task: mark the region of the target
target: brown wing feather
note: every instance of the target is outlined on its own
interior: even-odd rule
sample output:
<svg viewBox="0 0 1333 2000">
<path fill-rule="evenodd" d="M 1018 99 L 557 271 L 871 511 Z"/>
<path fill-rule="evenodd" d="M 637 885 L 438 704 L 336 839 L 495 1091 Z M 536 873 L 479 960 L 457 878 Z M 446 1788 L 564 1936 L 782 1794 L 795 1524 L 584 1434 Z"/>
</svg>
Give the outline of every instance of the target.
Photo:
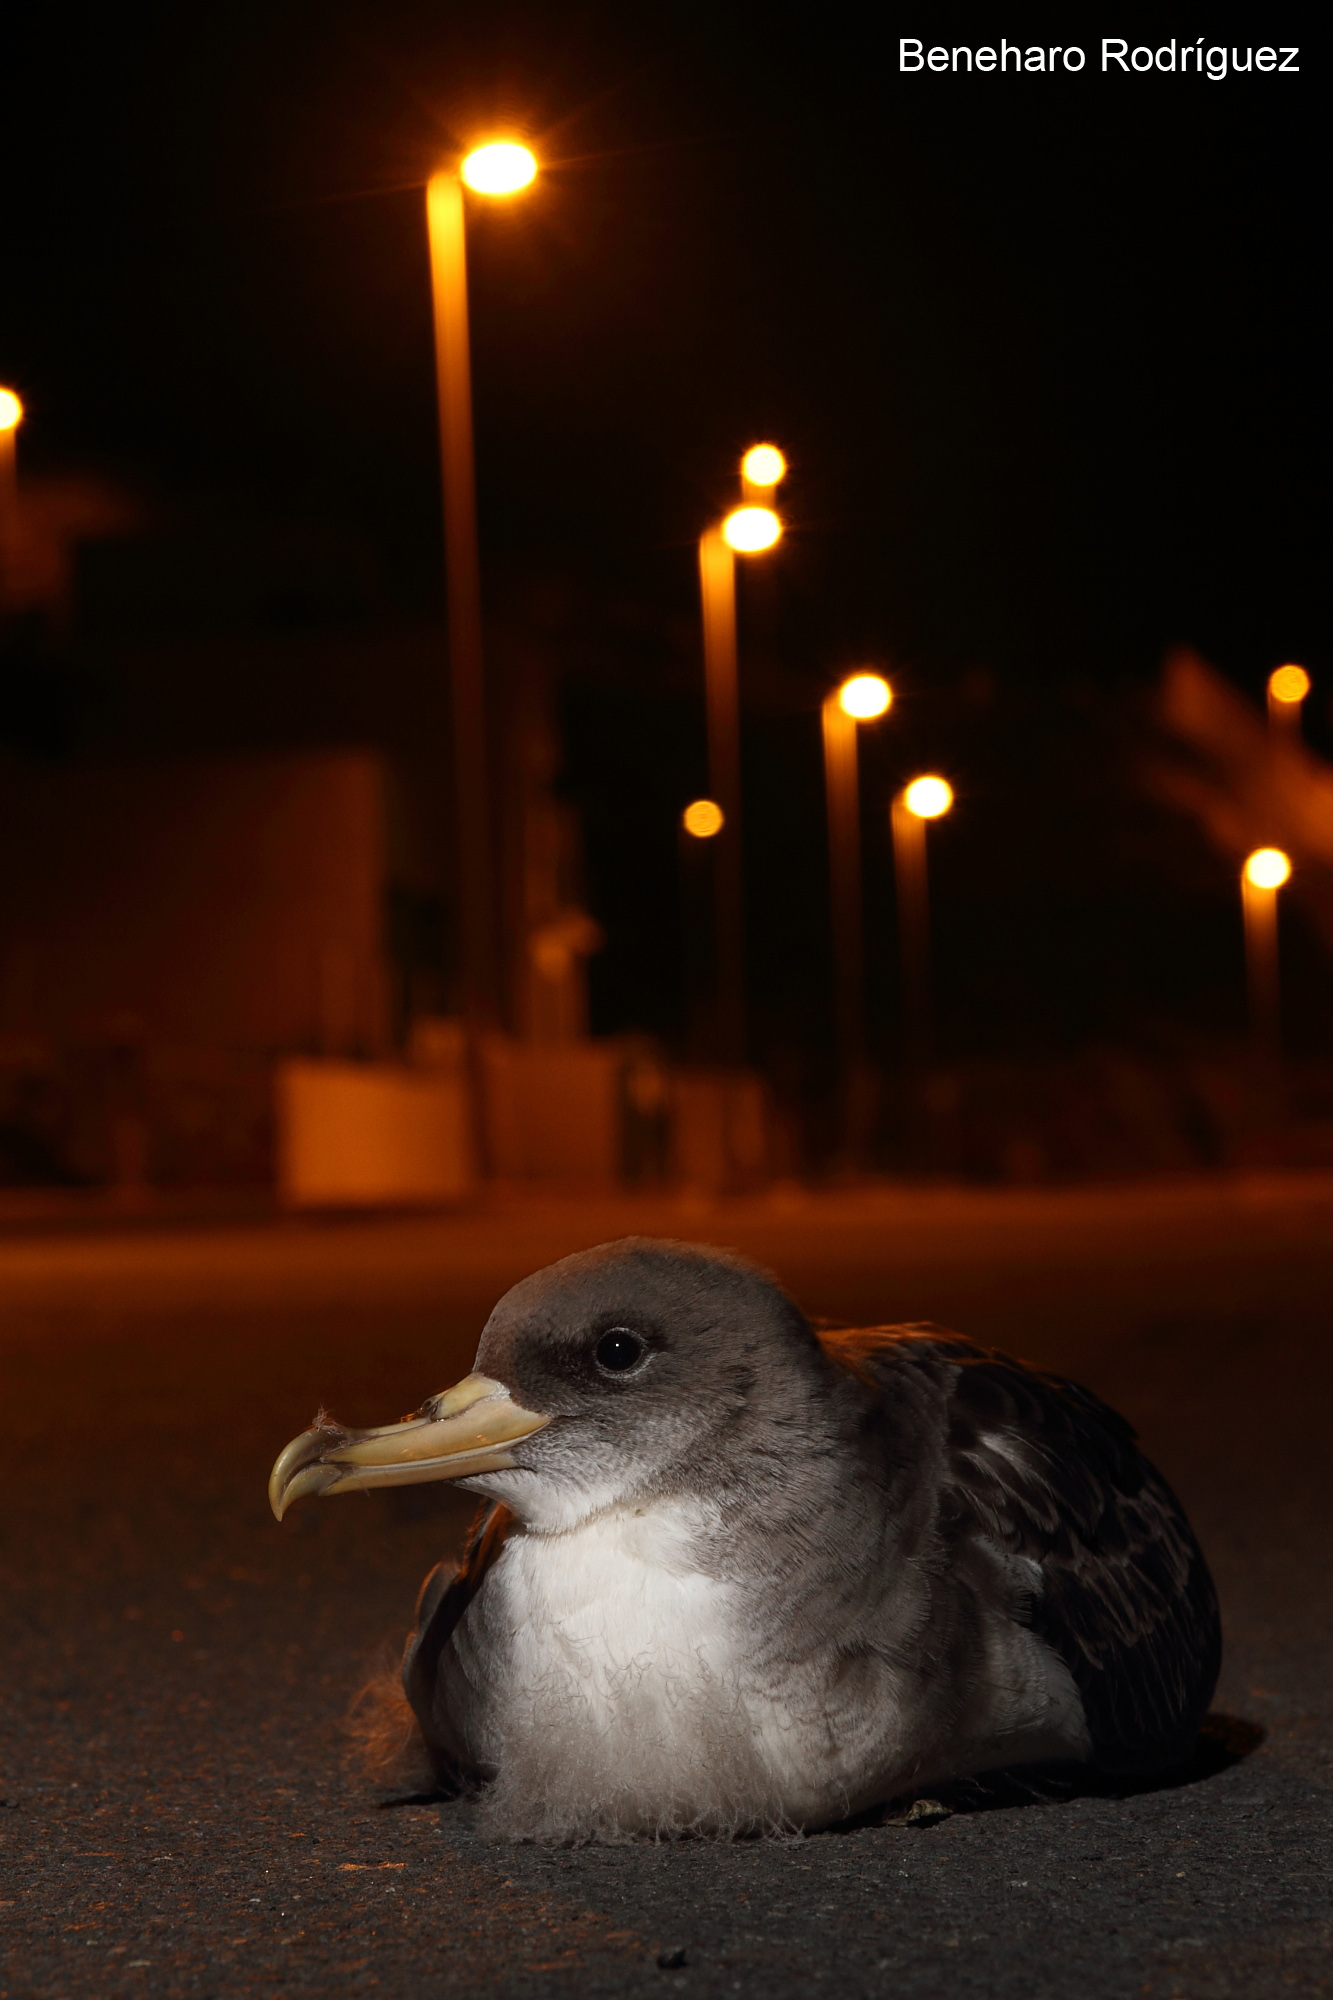
<svg viewBox="0 0 1333 2000">
<path fill-rule="evenodd" d="M 460 1771 L 436 1739 L 433 1711 L 441 1653 L 502 1548 L 514 1524 L 514 1515 L 499 1502 L 485 1504 L 474 1522 L 461 1562 L 442 1561 L 426 1576 L 418 1596 L 416 1628 L 407 1641 L 402 1666 L 402 1684 L 430 1754 L 440 1784 L 456 1788 L 469 1774 Z"/>
<path fill-rule="evenodd" d="M 1140 1450 L 1131 1425 L 1086 1389 L 935 1328 L 884 1329 L 885 1346 L 861 1353 L 884 1385 L 890 1342 L 898 1365 L 948 1369 L 954 1378 L 947 1397 L 949 1471 L 941 1494 L 942 1526 L 963 1560 L 967 1541 L 980 1538 L 1039 1563 L 1044 1588 L 1032 1601 L 1027 1622 L 1065 1661 L 1082 1696 L 1097 1767 L 1111 1774 L 1148 1776 L 1186 1760 L 1216 1684 L 1221 1652 L 1220 1618 L 1212 1579 L 1179 1500 Z"/>
</svg>

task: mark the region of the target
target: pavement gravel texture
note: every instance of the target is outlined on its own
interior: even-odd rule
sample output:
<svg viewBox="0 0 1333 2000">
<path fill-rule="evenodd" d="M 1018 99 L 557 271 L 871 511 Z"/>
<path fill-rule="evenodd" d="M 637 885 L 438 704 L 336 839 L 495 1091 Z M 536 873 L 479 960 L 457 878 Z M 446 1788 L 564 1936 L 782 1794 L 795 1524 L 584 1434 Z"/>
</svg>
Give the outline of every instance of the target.
<svg viewBox="0 0 1333 2000">
<path fill-rule="evenodd" d="M 1333 1370 L 1333 1183 L 1298 1179 L 1079 1193 L 795 1195 L 770 1204 L 494 1203 L 474 1216 L 399 1223 L 16 1237 L 0 1243 L 0 1588 L 0 2000 L 22 1996 L 437 1995 L 759 1995 L 1234 1996 L 1324 1994 L 1333 1984 L 1333 1749 L 1328 1432 Z M 1083 1378 L 1127 1413 L 1190 1509 L 1219 1582 L 1229 1645 L 1211 1742 L 1188 1783 L 1131 1797 L 1042 1800 L 782 1841 L 558 1849 L 486 1844 L 468 1806 L 387 1798 L 350 1764 L 345 1719 L 356 1690 L 401 1640 L 421 1574 L 460 1537 L 467 1499 L 433 1486 L 303 1506 L 275 1525 L 263 1492 L 273 1455 L 323 1401 L 350 1422 L 391 1419 L 466 1370 L 486 1306 L 514 1276 L 560 1251 L 634 1228 L 739 1246 L 774 1266 L 811 1311 L 880 1319 L 928 1314 Z"/>
</svg>

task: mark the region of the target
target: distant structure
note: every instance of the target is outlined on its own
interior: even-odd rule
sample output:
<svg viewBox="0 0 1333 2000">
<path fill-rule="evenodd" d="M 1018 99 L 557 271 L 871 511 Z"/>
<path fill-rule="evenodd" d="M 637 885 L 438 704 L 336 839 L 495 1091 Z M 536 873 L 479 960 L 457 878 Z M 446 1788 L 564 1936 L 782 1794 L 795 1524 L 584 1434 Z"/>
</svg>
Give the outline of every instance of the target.
<svg viewBox="0 0 1333 2000">
<path fill-rule="evenodd" d="M 0 1086 L 9 1097 L 8 1126 L 44 1141 L 52 1164 L 47 1178 L 130 1181 L 150 1176 L 215 1182 L 262 1180 L 268 1172 L 269 1069 L 277 1054 L 382 1057 L 390 1042 L 389 969 L 385 954 L 386 782 L 383 760 L 372 753 L 330 752 L 281 756 L 144 763 L 9 764 L 0 782 Z"/>
<path fill-rule="evenodd" d="M 585 903 L 578 810 L 560 794 L 554 651 L 520 614 L 496 619 L 492 649 L 498 914 L 504 952 L 501 1020 L 470 1046 L 462 1033 L 458 862 L 451 797 L 450 721 L 436 610 L 397 601 L 370 544 L 354 527 L 256 510 L 227 496 L 135 503 L 92 480 L 11 483 L 0 590 L 0 1185 L 87 1184 L 137 1195 L 163 1187 L 271 1186 L 294 1204 L 337 1205 L 452 1199 L 482 1175 L 605 1182 L 665 1174 L 718 1186 L 763 1178 L 767 1100 L 757 1077 L 670 1076 L 649 1039 L 591 1037 L 588 965 L 604 939 Z"/>
</svg>

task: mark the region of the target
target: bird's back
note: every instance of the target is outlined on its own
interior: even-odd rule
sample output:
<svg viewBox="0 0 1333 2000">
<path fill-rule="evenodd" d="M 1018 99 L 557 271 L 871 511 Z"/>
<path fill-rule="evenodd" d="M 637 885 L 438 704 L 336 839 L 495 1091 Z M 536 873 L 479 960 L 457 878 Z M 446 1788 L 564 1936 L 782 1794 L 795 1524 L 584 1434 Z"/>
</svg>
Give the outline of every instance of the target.
<svg viewBox="0 0 1333 2000">
<path fill-rule="evenodd" d="M 1000 1563 L 1031 1570 L 1034 1588 L 1024 1593 L 1016 1614 L 1064 1663 L 1082 1700 L 1094 1767 L 1123 1777 L 1155 1775 L 1187 1760 L 1216 1683 L 1221 1653 L 1220 1619 L 1212 1579 L 1183 1509 L 1167 1483 L 1141 1452 L 1131 1426 L 1086 1389 L 930 1325 L 821 1331 L 821 1340 L 833 1359 L 879 1391 L 888 1450 L 903 1450 L 899 1431 L 904 1410 L 919 1435 L 925 1409 L 934 1409 L 940 1450 L 935 1473 L 934 1561 L 983 1599 L 995 1590 Z"/>
</svg>

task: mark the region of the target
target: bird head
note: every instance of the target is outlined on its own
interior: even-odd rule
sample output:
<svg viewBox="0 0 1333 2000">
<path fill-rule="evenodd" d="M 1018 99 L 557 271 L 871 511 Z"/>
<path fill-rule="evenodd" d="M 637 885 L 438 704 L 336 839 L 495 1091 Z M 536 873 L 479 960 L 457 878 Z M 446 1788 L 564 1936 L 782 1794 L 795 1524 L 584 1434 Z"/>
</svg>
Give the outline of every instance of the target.
<svg viewBox="0 0 1333 2000">
<path fill-rule="evenodd" d="M 296 1498 L 445 1479 L 501 1500 L 529 1525 L 550 1531 L 571 1526 L 606 1507 L 714 1487 L 735 1472 L 738 1456 L 756 1464 L 766 1453 L 781 1457 L 783 1424 L 790 1428 L 793 1377 L 812 1389 L 829 1368 L 807 1320 L 772 1281 L 740 1259 L 657 1239 L 631 1238 L 569 1257 L 519 1282 L 499 1301 L 483 1330 L 473 1373 L 399 1424 L 356 1431 L 322 1420 L 287 1446 L 274 1467 L 268 1494 L 278 1519 Z"/>
</svg>

